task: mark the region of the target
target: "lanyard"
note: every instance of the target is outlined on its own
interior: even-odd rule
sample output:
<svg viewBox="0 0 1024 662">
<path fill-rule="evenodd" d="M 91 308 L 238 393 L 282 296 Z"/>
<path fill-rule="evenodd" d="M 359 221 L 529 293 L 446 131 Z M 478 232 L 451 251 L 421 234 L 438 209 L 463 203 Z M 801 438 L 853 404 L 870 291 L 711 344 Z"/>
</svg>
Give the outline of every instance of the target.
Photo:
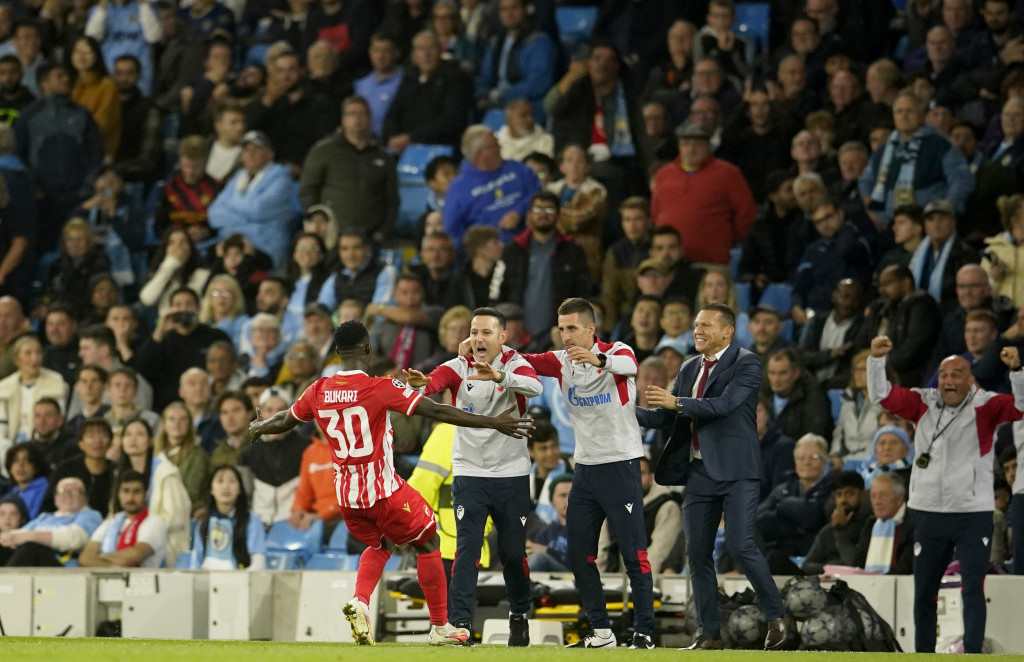
<svg viewBox="0 0 1024 662">
<path fill-rule="evenodd" d="M 944 402 L 940 407 L 936 423 L 936 430 L 933 434 L 928 446 L 922 455 L 928 455 L 938 438 L 952 425 L 967 406 L 972 401 L 977 390 L 973 388 L 970 393 L 958 407 L 953 415 L 945 425 L 940 428 L 938 426 L 942 414 L 945 409 Z"/>
</svg>

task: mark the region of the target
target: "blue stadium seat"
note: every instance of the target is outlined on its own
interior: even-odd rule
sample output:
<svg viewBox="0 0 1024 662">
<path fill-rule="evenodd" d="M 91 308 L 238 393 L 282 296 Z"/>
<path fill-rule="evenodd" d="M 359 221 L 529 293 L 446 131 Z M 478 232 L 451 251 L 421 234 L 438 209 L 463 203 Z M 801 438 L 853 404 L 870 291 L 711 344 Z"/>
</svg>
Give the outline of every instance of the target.
<svg viewBox="0 0 1024 662">
<path fill-rule="evenodd" d="M 841 408 L 843 389 L 829 389 L 828 394 L 831 405 L 831 410 L 833 421 L 838 421 L 839 413 Z"/>
<path fill-rule="evenodd" d="M 386 563 L 384 567 L 384 571 L 398 571 L 401 566 L 403 558 L 401 554 L 393 554 Z"/>
<path fill-rule="evenodd" d="M 589 42 L 591 38 L 598 15 L 598 7 L 594 6 L 588 7 L 560 6 L 555 9 L 555 18 L 561 42 L 567 47 L 571 47 L 581 42 Z"/>
<path fill-rule="evenodd" d="M 739 247 L 730 248 L 729 272 L 731 278 L 734 282 L 738 280 L 739 276 L 739 265 L 742 254 L 742 249 Z"/>
<path fill-rule="evenodd" d="M 274 552 L 269 550 L 266 554 L 266 566 L 268 570 L 294 570 L 300 568 L 299 557 L 298 553 L 288 552 Z"/>
<path fill-rule="evenodd" d="M 505 114 L 503 109 L 495 108 L 487 111 L 482 119 L 482 123 L 487 126 L 493 131 L 497 131 L 505 124 Z"/>
<path fill-rule="evenodd" d="M 751 287 L 749 283 L 735 283 L 735 289 L 736 303 L 738 310 L 737 312 L 748 312 L 750 304 Z"/>
<path fill-rule="evenodd" d="M 436 156 L 451 156 L 453 152 L 452 147 L 448 145 L 410 144 L 402 153 L 398 161 L 397 169 L 399 184 L 425 184 L 425 168 Z"/>
<path fill-rule="evenodd" d="M 330 553 L 346 553 L 349 533 L 347 526 L 344 521 L 341 521 L 333 532 L 326 546 L 325 552 Z"/>
<path fill-rule="evenodd" d="M 293 569 L 300 566 L 316 552 L 319 551 L 323 532 L 323 524 L 321 520 L 315 520 L 307 531 L 300 531 L 286 521 L 275 522 L 268 531 L 266 539 L 268 568 L 275 569 Z"/>
<path fill-rule="evenodd" d="M 788 316 L 791 306 L 792 286 L 784 283 L 770 283 L 764 290 L 759 301 L 759 305 L 770 305 L 777 309 L 781 315 Z"/>
<path fill-rule="evenodd" d="M 736 3 L 735 8 L 735 19 L 733 28 L 739 35 L 747 40 L 754 52 L 747 52 L 748 60 L 750 60 L 757 54 L 764 51 L 768 44 L 771 22 L 770 13 L 770 3 L 764 2 L 756 3 Z"/>
<path fill-rule="evenodd" d="M 396 229 L 408 235 L 419 219 L 427 212 L 427 204 L 431 190 L 424 184 L 400 184 L 399 189 L 400 203 L 398 219 L 396 225 Z"/>
<path fill-rule="evenodd" d="M 797 340 L 794 336 L 794 322 L 790 319 L 786 319 L 782 322 L 782 326 L 780 332 L 780 336 L 795 342 Z"/>
<path fill-rule="evenodd" d="M 189 569 L 191 564 L 191 560 L 192 556 L 190 550 L 185 550 L 187 551 L 181 553 L 177 558 L 174 567 L 176 569 Z"/>
<path fill-rule="evenodd" d="M 314 554 L 307 562 L 304 567 L 305 570 L 323 570 L 346 571 L 356 571 L 358 567 L 360 555 L 341 554 L 332 552 Z"/>
</svg>

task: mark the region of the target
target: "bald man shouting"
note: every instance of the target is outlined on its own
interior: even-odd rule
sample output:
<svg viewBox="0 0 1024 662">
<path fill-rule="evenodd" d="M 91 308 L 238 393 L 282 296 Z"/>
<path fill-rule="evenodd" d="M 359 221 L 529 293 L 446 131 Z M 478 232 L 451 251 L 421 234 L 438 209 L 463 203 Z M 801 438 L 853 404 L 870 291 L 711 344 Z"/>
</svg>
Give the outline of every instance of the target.
<svg viewBox="0 0 1024 662">
<path fill-rule="evenodd" d="M 964 358 L 952 355 L 939 363 L 938 388 L 908 389 L 891 384 L 886 377 L 886 357 L 894 345 L 886 335 L 873 338 L 868 361 L 868 391 L 870 399 L 888 411 L 914 422 L 917 426 L 914 441 L 914 464 L 910 478 L 908 508 L 915 510 L 914 583 L 915 651 L 934 652 L 936 643 L 936 601 L 941 579 L 955 552 L 961 566 L 965 652 L 980 653 L 985 630 L 986 610 L 983 581 L 988 568 L 993 527 L 994 485 L 992 449 L 994 428 L 1002 422 L 1021 420 L 1024 407 L 1024 375 L 1017 347 L 1003 348 L 1000 358 L 1009 369 L 1013 396 L 979 389 Z M 895 519 L 876 524 L 876 528 L 890 526 L 895 532 Z M 886 535 L 884 529 L 872 535 Z"/>
</svg>

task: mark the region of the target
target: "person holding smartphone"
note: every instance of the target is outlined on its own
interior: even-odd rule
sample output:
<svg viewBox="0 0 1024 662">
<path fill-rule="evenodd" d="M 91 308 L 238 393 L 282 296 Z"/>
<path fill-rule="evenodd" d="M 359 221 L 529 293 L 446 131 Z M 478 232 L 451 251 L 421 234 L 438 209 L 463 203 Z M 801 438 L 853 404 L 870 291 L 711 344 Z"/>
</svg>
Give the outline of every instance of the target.
<svg viewBox="0 0 1024 662">
<path fill-rule="evenodd" d="M 163 314 L 150 338 L 145 341 L 136 354 L 135 359 L 136 368 L 155 386 L 153 401 L 154 409 L 159 410 L 178 398 L 177 389 L 180 376 L 184 371 L 192 367 L 205 367 L 205 351 L 214 342 L 221 340 L 230 342 L 229 337 L 222 331 L 199 322 L 199 296 L 189 287 L 181 287 L 172 293 L 169 306 Z"/>
</svg>

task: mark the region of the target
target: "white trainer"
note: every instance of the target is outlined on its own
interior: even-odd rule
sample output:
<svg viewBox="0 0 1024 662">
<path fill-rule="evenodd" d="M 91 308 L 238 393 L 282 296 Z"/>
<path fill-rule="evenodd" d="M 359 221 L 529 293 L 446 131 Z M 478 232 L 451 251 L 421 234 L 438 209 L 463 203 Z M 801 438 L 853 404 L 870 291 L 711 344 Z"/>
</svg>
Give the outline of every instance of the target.
<svg viewBox="0 0 1024 662">
<path fill-rule="evenodd" d="M 607 637 L 603 637 L 595 633 L 592 633 L 573 644 L 566 645 L 566 648 L 602 648 L 607 647 L 615 649 L 617 645 L 617 641 L 615 635 L 611 632 Z"/>
<path fill-rule="evenodd" d="M 445 623 L 444 625 L 431 627 L 428 637 L 429 644 L 434 646 L 451 645 L 462 645 L 466 643 L 470 636 L 469 630 L 462 628 L 455 627 L 449 623 Z"/>
<path fill-rule="evenodd" d="M 357 598 L 353 598 L 343 606 L 342 611 L 351 627 L 353 639 L 360 645 L 375 645 L 371 624 L 369 610 L 368 606 Z"/>
</svg>

